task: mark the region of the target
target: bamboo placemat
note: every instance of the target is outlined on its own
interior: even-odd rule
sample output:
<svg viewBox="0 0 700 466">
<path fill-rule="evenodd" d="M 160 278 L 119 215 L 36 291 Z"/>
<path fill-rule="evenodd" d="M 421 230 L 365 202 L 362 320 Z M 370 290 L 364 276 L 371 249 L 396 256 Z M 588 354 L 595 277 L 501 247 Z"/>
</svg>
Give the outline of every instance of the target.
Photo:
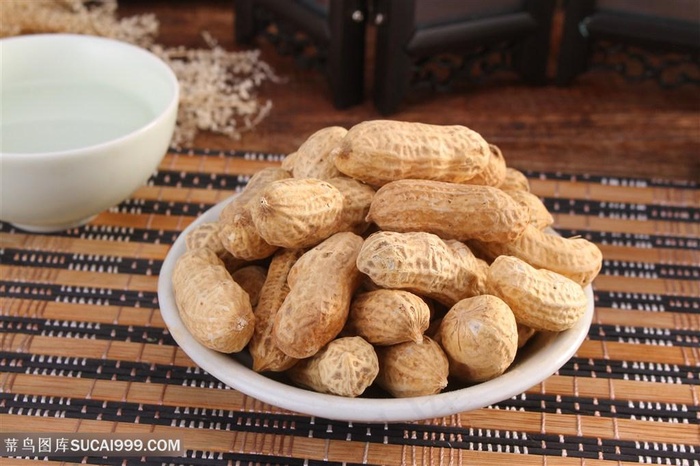
<svg viewBox="0 0 700 466">
<path fill-rule="evenodd" d="M 0 371 L 0 423 L 2 432 L 93 432 L 156 433 L 184 438 L 186 457 L 107 458 L 85 457 L 50 458 L 67 463 L 122 464 L 480 464 L 591 464 L 630 463 L 696 465 L 700 463 L 699 401 L 700 325 L 700 190 L 696 183 L 527 172 L 533 192 L 543 198 L 563 235 L 581 235 L 597 243 L 605 255 L 603 270 L 594 284 L 596 311 L 589 335 L 575 356 L 556 374 L 522 394 L 484 409 L 426 421 L 382 424 L 350 423 L 305 416 L 268 405 L 227 387 L 197 367 L 177 345 L 165 329 L 157 305 L 157 277 L 163 260 L 177 235 L 200 214 L 243 187 L 253 172 L 281 161 L 281 155 L 199 150 L 168 152 L 157 173 L 131 199 L 93 219 L 87 226 L 56 234 L 29 234 L 0 222 L 0 302 L 2 307 Z M 46 458 L 31 456 L 11 461 L 30 465 Z"/>
</svg>

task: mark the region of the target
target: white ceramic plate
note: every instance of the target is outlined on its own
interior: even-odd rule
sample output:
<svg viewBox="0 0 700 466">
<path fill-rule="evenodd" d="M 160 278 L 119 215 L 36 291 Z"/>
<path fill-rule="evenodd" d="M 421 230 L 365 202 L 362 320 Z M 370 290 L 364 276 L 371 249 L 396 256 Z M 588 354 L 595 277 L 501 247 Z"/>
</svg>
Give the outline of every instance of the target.
<svg viewBox="0 0 700 466">
<path fill-rule="evenodd" d="M 172 272 L 177 258 L 186 251 L 185 236 L 190 230 L 203 223 L 215 221 L 227 200 L 211 208 L 192 223 L 176 240 L 163 263 L 158 284 L 158 295 L 161 314 L 173 338 L 191 359 L 203 369 L 227 385 L 259 400 L 292 411 L 337 420 L 364 422 L 391 422 L 419 420 L 440 417 L 484 407 L 518 395 L 552 375 L 572 357 L 587 335 L 593 315 L 593 294 L 590 284 L 585 290 L 589 303 L 586 313 L 572 329 L 556 334 L 539 334 L 531 339 L 508 370 L 501 376 L 483 383 L 430 396 L 399 399 L 391 398 L 349 398 L 317 393 L 290 385 L 250 370 L 250 356 L 246 353 L 227 355 L 213 351 L 198 343 L 187 330 L 180 318 L 176 307 L 171 281 Z"/>
</svg>

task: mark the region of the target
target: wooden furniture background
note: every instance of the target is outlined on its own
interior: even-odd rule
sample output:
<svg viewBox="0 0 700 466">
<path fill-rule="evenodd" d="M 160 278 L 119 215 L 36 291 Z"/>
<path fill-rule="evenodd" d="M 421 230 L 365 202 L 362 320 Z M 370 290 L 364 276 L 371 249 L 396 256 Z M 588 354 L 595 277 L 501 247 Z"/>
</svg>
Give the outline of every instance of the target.
<svg viewBox="0 0 700 466">
<path fill-rule="evenodd" d="M 360 103 L 363 99 L 364 85 L 365 25 L 366 5 L 364 0 L 334 0 L 330 1 L 310 0 L 277 1 L 273 0 L 235 0 L 236 17 L 235 28 L 236 39 L 239 44 L 249 44 L 273 22 L 277 28 L 275 38 L 280 52 L 295 55 L 308 54 L 307 48 L 314 48 L 313 59 L 318 68 L 327 76 L 330 85 L 333 103 L 337 108 L 342 109 Z M 308 40 L 300 44 L 297 36 L 300 31 L 307 36 Z"/>
<path fill-rule="evenodd" d="M 552 17 L 557 13 L 564 18 L 555 82 L 560 85 L 570 85 L 575 77 L 597 65 L 603 67 L 596 55 L 604 55 L 606 68 L 622 73 L 629 81 L 653 80 L 663 87 L 700 83 L 700 0 L 676 0 L 667 2 L 618 0 L 557 1 L 553 0 L 500 0 L 492 2 L 439 0 L 298 0 L 284 2 L 265 0 L 236 0 L 236 38 L 240 44 L 250 44 L 271 23 L 275 25 L 276 33 L 273 38 L 280 51 L 301 57 L 309 51 L 295 43 L 300 32 L 307 36 L 329 81 L 334 105 L 340 109 L 359 104 L 363 99 L 365 75 L 366 25 L 372 30 L 373 101 L 380 114 L 391 115 L 397 111 L 407 95 L 417 86 L 428 87 L 433 91 L 447 89 L 464 81 L 488 82 L 499 71 L 511 71 L 527 85 L 548 84 L 547 70 L 550 57 L 550 41 L 554 35 Z"/>
<path fill-rule="evenodd" d="M 546 72 L 549 49 L 551 19 L 555 2 L 548 0 L 503 0 L 485 3 L 477 1 L 376 0 L 376 14 L 383 19 L 377 25 L 376 47 L 373 100 L 379 112 L 385 114 L 394 114 L 409 91 L 409 86 L 427 60 L 448 53 L 454 56 L 449 65 L 441 67 L 451 76 L 439 80 L 444 86 L 451 79 L 484 78 L 486 63 L 495 53 L 501 53 L 499 68 L 511 68 L 528 84 L 543 84 L 546 80 Z"/>
<path fill-rule="evenodd" d="M 700 0 L 677 0 L 662 2 L 650 0 L 581 0 L 565 2 L 565 22 L 558 62 L 557 84 L 570 84 L 577 76 L 591 69 L 594 45 L 609 41 L 608 47 L 629 45 L 638 47 L 631 58 L 637 63 L 618 63 L 617 70 L 634 80 L 652 79 L 664 87 L 689 83 L 700 84 Z M 644 51 L 664 55 L 674 55 L 671 59 L 655 59 L 645 57 Z M 674 68 L 691 68 L 688 72 Z"/>
</svg>

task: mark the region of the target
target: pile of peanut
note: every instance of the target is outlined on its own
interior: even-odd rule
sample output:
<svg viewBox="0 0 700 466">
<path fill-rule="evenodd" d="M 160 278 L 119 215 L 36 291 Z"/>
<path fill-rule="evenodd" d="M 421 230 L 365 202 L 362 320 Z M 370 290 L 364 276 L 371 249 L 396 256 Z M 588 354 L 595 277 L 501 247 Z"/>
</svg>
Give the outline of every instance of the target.
<svg viewBox="0 0 700 466">
<path fill-rule="evenodd" d="M 513 362 L 518 351 L 535 332 L 559 332 L 572 327 L 584 315 L 588 302 L 583 290 L 601 270 L 602 254 L 594 244 L 582 238 L 563 238 L 548 228 L 554 220 L 538 197 L 530 193 L 527 177 L 507 165 L 500 150 L 466 127 L 380 120 L 363 122 L 349 129 L 329 126 L 314 133 L 277 168 L 266 168 L 253 176 L 243 191 L 226 205 L 216 222 L 202 224 L 187 236 L 187 252 L 178 259 L 172 278 L 180 316 L 191 334 L 206 347 L 225 353 L 249 351 L 255 372 L 284 372 L 292 383 L 321 392 L 356 397 L 374 384 L 395 397 L 429 396 L 447 388 L 479 383 L 501 375 Z"/>
</svg>

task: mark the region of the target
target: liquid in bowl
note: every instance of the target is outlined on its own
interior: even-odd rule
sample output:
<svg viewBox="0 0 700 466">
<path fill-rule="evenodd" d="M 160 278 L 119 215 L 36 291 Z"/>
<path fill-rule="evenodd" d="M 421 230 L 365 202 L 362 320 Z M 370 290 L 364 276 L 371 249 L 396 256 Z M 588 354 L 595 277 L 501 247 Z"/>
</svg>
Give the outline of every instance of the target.
<svg viewBox="0 0 700 466">
<path fill-rule="evenodd" d="M 150 106 L 132 93 L 125 92 L 113 86 L 97 83 L 78 84 L 67 82 L 48 82 L 40 85 L 25 85 L 4 89 L 0 98 L 2 102 L 2 119 L 0 123 L 0 139 L 1 151 L 5 153 L 34 153 L 63 151 L 96 145 L 128 134 L 145 125 L 156 116 Z"/>
</svg>

